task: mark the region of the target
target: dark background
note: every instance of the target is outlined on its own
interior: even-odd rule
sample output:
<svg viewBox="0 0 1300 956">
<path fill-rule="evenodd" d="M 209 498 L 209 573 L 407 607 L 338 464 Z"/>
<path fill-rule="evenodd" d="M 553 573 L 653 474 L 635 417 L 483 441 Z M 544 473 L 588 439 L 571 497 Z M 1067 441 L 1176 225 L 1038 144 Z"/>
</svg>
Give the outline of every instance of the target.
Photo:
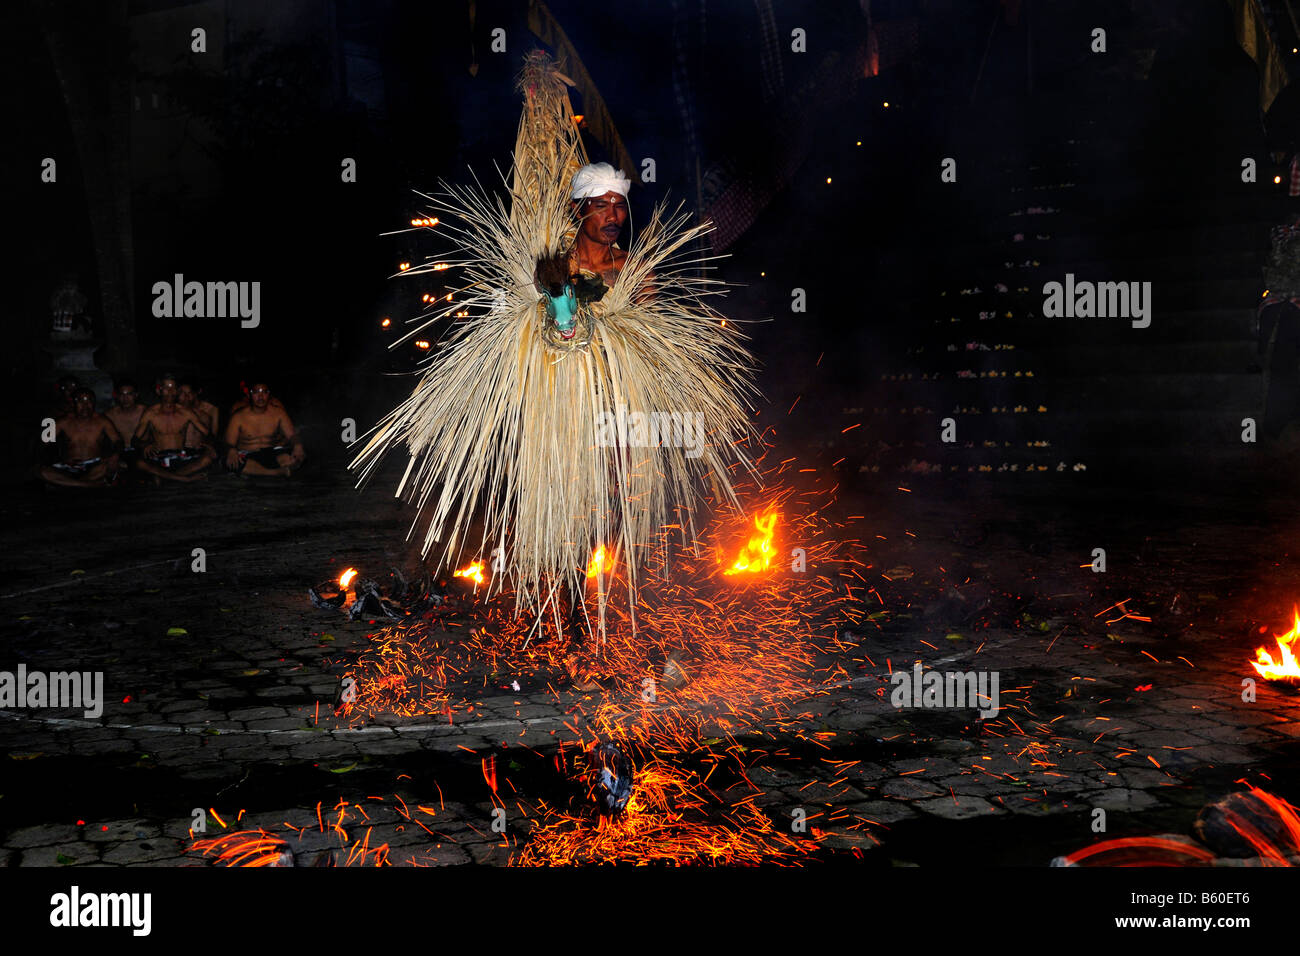
<svg viewBox="0 0 1300 956">
<path fill-rule="evenodd" d="M 1269 231 L 1295 204 L 1272 181 L 1294 150 L 1297 89 L 1289 87 L 1261 114 L 1258 68 L 1235 41 L 1229 2 L 1140 0 L 1006 4 L 987 0 L 844 0 L 753 2 L 634 0 L 613 5 L 554 0 L 547 7 L 579 52 L 635 163 L 653 156 L 659 178 L 632 191 L 633 226 L 664 198 L 728 223 L 718 275 L 737 284 L 725 311 L 751 331 L 765 403 L 758 418 L 796 451 L 835 462 L 849 483 L 898 474 L 964 476 L 1044 468 L 1054 475 L 1121 473 L 1160 479 L 1175 459 L 1182 474 L 1243 461 L 1240 418 L 1263 415 L 1263 367 L 1254 324 Z M 13 413 L 6 419 L 15 481 L 40 453 L 33 432 L 51 404 L 50 295 L 64 274 L 78 277 L 99 342 L 98 368 L 148 387 L 163 369 L 196 375 L 223 409 L 255 367 L 267 372 L 314 448 L 342 460 L 337 421 L 352 416 L 365 428 L 410 388 L 418 351 L 386 348 L 432 288 L 428 279 L 391 278 L 401 260 L 420 261 L 445 249 L 429 232 L 380 237 L 423 211 L 413 192 L 506 168 L 519 114 L 513 79 L 524 52 L 540 44 L 528 31 L 526 0 L 430 3 L 348 0 L 60 3 L 24 0 L 11 13 L 0 60 L 10 136 L 2 159 L 9 227 L 6 338 Z M 1122 320 L 1042 320 L 1041 284 L 1065 276 L 1155 283 L 1153 327 L 1137 331 Z M 188 279 L 261 281 L 262 327 L 245 331 L 236 320 L 154 319 L 151 285 L 180 271 Z M 1292 63 L 1293 27 L 1278 3 L 1276 35 Z M 957 419 L 959 443 L 939 443 L 939 419 Z M 941 158 L 958 159 L 958 182 L 939 182 Z M 1259 160 L 1259 183 L 1240 182 L 1244 156 Z M 45 156 L 58 159 L 57 184 L 38 179 Z M 340 182 L 341 158 L 357 159 L 357 183 Z M 207 29 L 207 53 L 190 52 L 190 30 Z M 1107 53 L 1089 51 L 1092 28 L 1107 30 Z M 494 27 L 506 29 L 506 53 L 489 51 Z M 791 52 L 792 29 L 807 31 L 807 53 Z M 806 290 L 807 312 L 790 312 L 793 288 Z M 592 160 L 611 159 L 604 145 L 588 138 Z"/>
</svg>

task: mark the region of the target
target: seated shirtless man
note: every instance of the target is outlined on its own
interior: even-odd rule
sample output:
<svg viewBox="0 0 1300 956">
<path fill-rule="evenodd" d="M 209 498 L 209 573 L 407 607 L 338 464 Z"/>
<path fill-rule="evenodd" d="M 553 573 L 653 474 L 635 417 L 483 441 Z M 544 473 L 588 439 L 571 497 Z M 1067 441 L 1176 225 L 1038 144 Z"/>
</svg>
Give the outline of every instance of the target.
<svg viewBox="0 0 1300 956">
<path fill-rule="evenodd" d="M 214 442 L 219 433 L 218 428 L 219 411 L 215 405 L 202 398 L 202 389 L 191 379 L 179 381 L 177 404 L 193 412 L 203 421 L 208 433 L 209 443 Z M 201 443 L 197 440 L 191 440 L 192 428 L 187 426 L 185 445 L 197 445 Z"/>
<path fill-rule="evenodd" d="M 123 469 L 133 467 L 138 456 L 138 451 L 131 442 L 146 407 L 137 401 L 137 389 L 133 381 L 122 379 L 115 383 L 113 394 L 114 404 L 104 413 L 127 443 L 122 451 L 121 458 Z"/>
<path fill-rule="evenodd" d="M 118 453 L 122 445 L 122 437 L 107 416 L 96 413 L 94 392 L 83 387 L 72 394 L 73 408 L 71 412 L 56 419 L 56 435 L 64 447 L 59 463 L 39 468 L 40 477 L 50 484 L 78 488 L 103 487 L 116 476 L 119 464 Z"/>
<path fill-rule="evenodd" d="M 227 469 L 237 474 L 288 477 L 306 459 L 303 446 L 293 423 L 282 405 L 272 398 L 269 387 L 265 382 L 253 381 L 248 390 L 248 404 L 233 413 L 225 433 Z"/>
<path fill-rule="evenodd" d="M 159 403 L 146 409 L 141 418 L 132 442 L 141 452 L 138 469 L 153 476 L 159 485 L 163 478 L 185 482 L 204 479 L 203 471 L 216 460 L 216 453 L 210 445 L 201 443 L 209 436 L 206 424 L 195 412 L 180 406 L 177 401 L 179 391 L 176 376 L 165 375 L 159 380 L 156 391 L 160 399 Z M 200 444 L 185 446 L 185 438 L 188 431 Z"/>
</svg>

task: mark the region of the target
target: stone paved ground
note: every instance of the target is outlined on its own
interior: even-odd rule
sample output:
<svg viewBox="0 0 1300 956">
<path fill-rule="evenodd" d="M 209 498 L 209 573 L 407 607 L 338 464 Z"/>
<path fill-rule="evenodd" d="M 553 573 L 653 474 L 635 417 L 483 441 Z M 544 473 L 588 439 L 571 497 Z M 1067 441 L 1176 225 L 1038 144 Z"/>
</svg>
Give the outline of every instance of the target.
<svg viewBox="0 0 1300 956">
<path fill-rule="evenodd" d="M 1284 496 L 1264 486 L 1122 491 L 1075 481 L 1025 495 L 1023 486 L 877 488 L 845 498 L 844 511 L 868 515 L 872 567 L 866 571 L 882 597 L 872 626 L 840 636 L 849 676 L 808 694 L 736 738 L 756 756 L 746 776 L 719 779 L 726 795 L 748 796 L 784 830 L 800 809 L 822 836 L 821 860 L 856 851 L 866 863 L 939 864 L 973 852 L 986 864 L 1039 864 L 1092 841 L 1093 810 L 1107 810 L 1107 835 L 1186 833 L 1198 807 L 1249 780 L 1296 801 L 1297 697 L 1264 685 L 1251 703 L 1241 699 L 1251 649 L 1286 620 L 1299 595 L 1288 541 L 1295 523 Z M 329 716 L 340 681 L 327 662 L 364 645 L 369 628 L 309 607 L 304 590 L 346 566 L 412 565 L 415 554 L 403 540 L 408 514 L 387 497 L 382 483 L 357 493 L 330 462 L 289 485 L 215 477 L 202 486 L 88 496 L 15 490 L 4 509 L 6 573 L 0 592 L 0 669 L 104 671 L 106 707 L 98 720 L 74 711 L 7 708 L 0 715 L 0 858 L 10 865 L 185 865 L 203 861 L 187 849 L 193 810 L 211 808 L 229 825 L 304 828 L 295 848 L 300 865 L 340 851 L 328 817 L 341 799 L 364 808 L 371 846 L 388 843 L 392 862 L 503 864 L 526 843 L 536 820 L 508 806 L 506 834 L 496 833 L 481 758 L 495 753 L 519 803 L 563 796 L 552 760 L 600 692 L 484 689 L 456 719 L 393 719 L 355 727 Z M 895 709 L 887 672 L 918 662 L 944 670 L 995 670 L 1000 678 L 1002 712 L 981 724 L 970 710 Z M 1105 575 L 1087 568 L 1096 546 L 1108 549 Z M 192 549 L 202 547 L 208 570 L 192 572 Z"/>
</svg>

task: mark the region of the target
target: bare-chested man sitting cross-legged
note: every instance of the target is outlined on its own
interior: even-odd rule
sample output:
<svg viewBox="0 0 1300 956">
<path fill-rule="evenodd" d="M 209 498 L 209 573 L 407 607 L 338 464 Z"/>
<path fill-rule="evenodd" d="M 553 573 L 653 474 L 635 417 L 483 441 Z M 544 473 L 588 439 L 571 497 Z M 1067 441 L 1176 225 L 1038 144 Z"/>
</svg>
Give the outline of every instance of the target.
<svg viewBox="0 0 1300 956">
<path fill-rule="evenodd" d="M 102 487 L 116 476 L 119 464 L 118 454 L 122 446 L 121 436 L 110 420 L 95 411 L 95 395 L 90 389 L 80 388 L 72 392 L 72 412 L 56 419 L 56 435 L 64 447 L 61 461 L 54 465 L 41 467 L 38 473 L 47 483 L 80 488 Z M 110 448 L 105 455 L 105 446 Z"/>
<path fill-rule="evenodd" d="M 248 390 L 248 405 L 234 412 L 226 429 L 225 442 L 228 447 L 225 464 L 230 471 L 241 475 L 276 476 L 288 477 L 306 458 L 301 440 L 283 405 L 272 401 L 269 387 L 265 382 L 254 380 Z"/>
<path fill-rule="evenodd" d="M 185 446 L 184 441 L 187 431 L 201 443 L 208 435 L 207 421 L 193 411 L 178 405 L 178 384 L 175 376 L 165 374 L 158 382 L 159 403 L 146 409 L 140 420 L 132 443 L 143 451 L 136 468 L 155 477 L 157 484 L 164 478 L 187 482 L 205 478 L 204 470 L 217 459 L 215 451 L 207 444 Z"/>
</svg>

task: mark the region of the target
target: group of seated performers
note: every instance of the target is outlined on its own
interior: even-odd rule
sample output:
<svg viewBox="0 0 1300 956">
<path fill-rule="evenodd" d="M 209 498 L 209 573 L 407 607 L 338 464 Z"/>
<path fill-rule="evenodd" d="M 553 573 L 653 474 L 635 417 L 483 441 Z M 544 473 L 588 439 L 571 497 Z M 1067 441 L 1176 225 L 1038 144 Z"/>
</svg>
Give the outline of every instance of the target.
<svg viewBox="0 0 1300 956">
<path fill-rule="evenodd" d="M 243 386 L 245 396 L 231 408 L 223 432 L 218 407 L 202 398 L 202 390 L 194 382 L 166 373 L 155 384 L 156 404 L 141 404 L 135 383 L 125 379 L 115 382 L 112 405 L 102 413 L 97 411 L 94 392 L 69 376 L 58 382 L 59 406 L 53 418 L 58 461 L 39 467 L 39 476 L 51 485 L 85 488 L 118 484 L 134 475 L 160 486 L 163 481 L 191 482 L 205 479 L 219 459 L 227 471 L 242 476 L 290 476 L 305 460 L 304 446 L 285 408 L 261 378 Z"/>
</svg>

